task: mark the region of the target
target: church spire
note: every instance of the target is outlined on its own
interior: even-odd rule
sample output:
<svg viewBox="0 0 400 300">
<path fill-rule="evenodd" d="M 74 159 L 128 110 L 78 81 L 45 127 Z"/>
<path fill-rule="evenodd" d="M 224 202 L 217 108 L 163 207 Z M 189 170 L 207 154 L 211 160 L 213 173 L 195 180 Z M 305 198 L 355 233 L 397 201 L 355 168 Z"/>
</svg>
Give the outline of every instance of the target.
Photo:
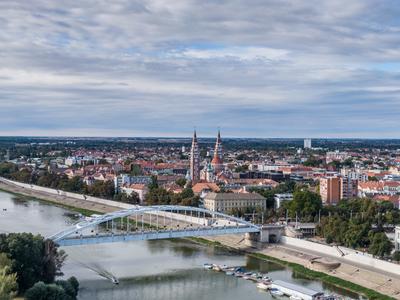
<svg viewBox="0 0 400 300">
<path fill-rule="evenodd" d="M 200 179 L 200 160 L 199 149 L 197 139 L 197 134 L 195 129 L 194 132 L 192 141 L 192 145 L 190 155 L 190 177 L 193 183 L 198 182 Z"/>
<path fill-rule="evenodd" d="M 216 172 L 219 172 L 223 170 L 223 161 L 222 146 L 222 142 L 220 134 L 220 130 L 218 130 L 218 133 L 215 146 L 213 158 L 211 162 L 211 164 Z"/>
</svg>

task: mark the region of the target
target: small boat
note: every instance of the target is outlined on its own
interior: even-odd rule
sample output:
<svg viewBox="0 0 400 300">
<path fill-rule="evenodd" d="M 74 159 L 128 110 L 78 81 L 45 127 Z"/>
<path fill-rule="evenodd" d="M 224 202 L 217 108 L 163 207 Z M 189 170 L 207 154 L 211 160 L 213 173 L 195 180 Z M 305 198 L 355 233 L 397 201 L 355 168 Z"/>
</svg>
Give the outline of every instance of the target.
<svg viewBox="0 0 400 300">
<path fill-rule="evenodd" d="M 229 276 L 235 275 L 234 274 L 234 272 L 230 271 L 225 272 L 225 274 Z"/>
<path fill-rule="evenodd" d="M 242 277 L 245 275 L 241 272 L 235 272 L 234 275 L 236 277 Z"/>
<path fill-rule="evenodd" d="M 256 284 L 257 288 L 265 291 L 269 289 L 270 286 L 271 285 L 265 282 L 260 282 Z"/>
<path fill-rule="evenodd" d="M 278 289 L 277 288 L 274 288 L 270 289 L 270 291 L 271 295 L 276 296 L 284 296 L 284 293 Z"/>
<path fill-rule="evenodd" d="M 203 268 L 209 270 L 211 270 L 213 268 L 212 264 L 205 263 L 204 265 L 203 263 Z"/>
<path fill-rule="evenodd" d="M 341 300 L 343 299 L 339 296 L 335 295 L 324 295 L 322 298 L 322 300 Z"/>
<path fill-rule="evenodd" d="M 115 277 L 112 277 L 111 280 L 112 283 L 118 285 L 119 284 L 119 280 Z"/>
</svg>

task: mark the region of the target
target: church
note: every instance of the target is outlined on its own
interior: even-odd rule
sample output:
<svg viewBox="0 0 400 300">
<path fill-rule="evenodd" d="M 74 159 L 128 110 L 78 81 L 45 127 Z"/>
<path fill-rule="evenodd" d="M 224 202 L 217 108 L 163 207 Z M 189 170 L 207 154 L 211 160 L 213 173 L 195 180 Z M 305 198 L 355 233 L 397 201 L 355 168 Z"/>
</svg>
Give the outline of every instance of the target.
<svg viewBox="0 0 400 300">
<path fill-rule="evenodd" d="M 193 184 L 200 182 L 218 182 L 222 179 L 227 178 L 229 173 L 226 169 L 223 162 L 223 153 L 221 136 L 219 130 L 218 133 L 213 153 L 213 157 L 211 161 L 207 160 L 203 163 L 203 168 L 201 169 L 199 146 L 198 144 L 196 131 L 195 130 L 192 141 L 192 145 L 190 155 L 190 165 L 189 178 Z"/>
</svg>

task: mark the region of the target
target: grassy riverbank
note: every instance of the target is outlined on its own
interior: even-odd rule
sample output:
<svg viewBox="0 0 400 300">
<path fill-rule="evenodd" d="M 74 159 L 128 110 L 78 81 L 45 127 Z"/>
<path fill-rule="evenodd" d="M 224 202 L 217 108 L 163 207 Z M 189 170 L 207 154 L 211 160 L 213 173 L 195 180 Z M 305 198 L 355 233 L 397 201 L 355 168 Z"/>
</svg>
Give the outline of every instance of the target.
<svg viewBox="0 0 400 300">
<path fill-rule="evenodd" d="M 353 283 L 325 273 L 312 270 L 305 267 L 299 264 L 286 261 L 275 258 L 264 254 L 258 253 L 250 253 L 249 256 L 255 257 L 259 259 L 268 260 L 291 268 L 293 271 L 298 273 L 310 279 L 316 279 L 329 284 L 354 292 L 361 294 L 371 300 L 396 300 L 391 297 Z"/>
</svg>

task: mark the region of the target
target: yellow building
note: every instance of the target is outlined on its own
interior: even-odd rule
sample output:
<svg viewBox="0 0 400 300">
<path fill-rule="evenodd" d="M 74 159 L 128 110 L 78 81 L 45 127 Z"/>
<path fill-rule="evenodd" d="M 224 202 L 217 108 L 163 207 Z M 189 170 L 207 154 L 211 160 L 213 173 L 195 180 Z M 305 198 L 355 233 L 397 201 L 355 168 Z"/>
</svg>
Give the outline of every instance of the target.
<svg viewBox="0 0 400 300">
<path fill-rule="evenodd" d="M 205 196 L 204 200 L 204 204 L 205 208 L 212 211 L 216 211 L 225 213 L 229 212 L 233 209 L 259 208 L 264 209 L 266 208 L 266 199 L 259 194 L 255 193 L 210 193 Z"/>
</svg>

